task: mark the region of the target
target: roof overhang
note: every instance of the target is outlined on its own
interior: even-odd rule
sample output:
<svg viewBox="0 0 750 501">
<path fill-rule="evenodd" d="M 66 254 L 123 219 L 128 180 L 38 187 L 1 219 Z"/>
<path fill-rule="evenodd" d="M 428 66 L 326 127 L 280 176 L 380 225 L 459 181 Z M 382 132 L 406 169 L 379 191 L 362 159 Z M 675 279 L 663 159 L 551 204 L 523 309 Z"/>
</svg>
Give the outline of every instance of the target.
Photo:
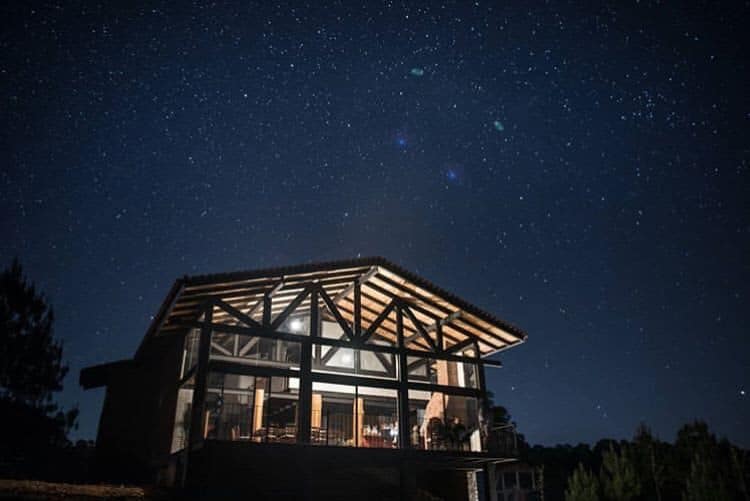
<svg viewBox="0 0 750 501">
<path fill-rule="evenodd" d="M 117 373 L 128 370 L 134 366 L 134 360 L 127 359 L 104 364 L 88 367 L 81 370 L 79 378 L 79 383 L 83 389 L 88 389 L 106 386 L 110 383 Z"/>
<path fill-rule="evenodd" d="M 217 298 L 244 312 L 251 312 L 260 306 L 265 295 L 273 295 L 273 312 L 284 309 L 308 283 L 316 283 L 322 286 L 334 300 L 346 320 L 352 321 L 354 317 L 353 291 L 355 282 L 360 285 L 363 329 L 377 317 L 377 313 L 394 297 L 411 304 L 419 321 L 429 329 L 441 327 L 446 343 L 456 345 L 475 335 L 482 356 L 487 356 L 524 342 L 528 335 L 519 328 L 477 307 L 424 279 L 380 257 L 371 257 L 341 261 L 337 261 L 228 273 L 184 277 L 176 281 L 153 321 L 141 346 L 151 337 L 185 330 L 180 321 L 198 319 L 207 301 Z"/>
</svg>

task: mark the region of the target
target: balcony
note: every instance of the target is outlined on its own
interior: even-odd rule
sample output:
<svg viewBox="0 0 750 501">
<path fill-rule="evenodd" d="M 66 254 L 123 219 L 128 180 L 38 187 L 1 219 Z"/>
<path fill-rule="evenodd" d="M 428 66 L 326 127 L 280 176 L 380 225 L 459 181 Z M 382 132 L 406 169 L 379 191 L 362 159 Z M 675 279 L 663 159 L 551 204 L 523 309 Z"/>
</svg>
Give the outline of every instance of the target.
<svg viewBox="0 0 750 501">
<path fill-rule="evenodd" d="M 514 424 L 505 424 L 492 427 L 486 441 L 487 449 L 491 456 L 507 458 L 518 458 L 519 452 L 517 434 Z"/>
</svg>

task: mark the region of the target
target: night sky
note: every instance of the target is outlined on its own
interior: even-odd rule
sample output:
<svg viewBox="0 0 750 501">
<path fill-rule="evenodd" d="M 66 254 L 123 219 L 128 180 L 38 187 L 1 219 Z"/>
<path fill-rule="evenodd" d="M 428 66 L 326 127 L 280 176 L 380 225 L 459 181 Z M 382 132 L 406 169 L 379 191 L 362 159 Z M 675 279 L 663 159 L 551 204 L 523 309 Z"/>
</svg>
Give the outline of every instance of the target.
<svg viewBox="0 0 750 501">
<path fill-rule="evenodd" d="M 488 370 L 488 385 L 532 443 L 554 444 L 630 437 L 641 420 L 667 441 L 685 421 L 703 417 L 715 432 L 750 447 L 750 353 L 747 348 L 750 320 L 750 183 L 747 3 L 685 7 L 641 1 L 586 8 L 574 4 L 523 2 L 336 3 L 328 6 L 256 3 L 229 6 L 200 2 L 128 7 L 68 1 L 57 4 L 3 3 L 0 43 L 0 266 L 18 255 L 28 274 L 52 301 L 71 370 L 60 402 L 81 407 L 79 438 L 94 438 L 104 390 L 82 391 L 76 383 L 81 367 L 131 357 L 174 279 L 183 276 L 380 254 L 528 331 L 528 343 L 497 356 L 506 367 Z"/>
</svg>

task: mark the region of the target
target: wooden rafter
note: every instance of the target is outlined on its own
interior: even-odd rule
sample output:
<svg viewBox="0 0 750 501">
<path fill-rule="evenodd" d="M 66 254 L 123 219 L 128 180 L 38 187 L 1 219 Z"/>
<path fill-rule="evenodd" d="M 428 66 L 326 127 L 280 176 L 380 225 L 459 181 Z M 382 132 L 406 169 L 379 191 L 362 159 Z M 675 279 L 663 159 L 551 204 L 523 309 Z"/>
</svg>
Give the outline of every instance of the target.
<svg viewBox="0 0 750 501">
<path fill-rule="evenodd" d="M 435 341 L 430 337 L 419 320 L 417 320 L 413 313 L 407 304 L 401 301 L 399 306 L 406 315 L 413 325 L 417 331 L 417 334 L 423 338 L 434 351 L 438 351 Z"/>
<path fill-rule="evenodd" d="M 341 314 L 338 307 L 332 300 L 326 291 L 322 287 L 318 286 L 318 292 L 320 297 L 327 306 L 329 311 L 334 317 L 339 324 L 342 329 L 349 339 L 354 339 L 354 335 L 349 325 L 346 321 Z"/>
<path fill-rule="evenodd" d="M 361 285 L 366 282 L 375 275 L 378 271 L 377 266 L 372 266 L 367 272 L 360 276 L 353 282 L 348 286 L 340 292 L 333 298 L 333 302 L 337 303 L 352 292 L 357 284 Z"/>
<path fill-rule="evenodd" d="M 277 317 L 270 322 L 270 326 L 272 329 L 276 329 L 286 320 L 289 315 L 295 311 L 312 291 L 312 285 L 308 285 L 295 297 Z M 267 309 L 264 306 L 264 316 Z"/>
<path fill-rule="evenodd" d="M 397 300 L 393 299 L 386 307 L 376 318 L 369 326 L 366 331 L 362 334 L 361 338 L 362 342 L 366 342 L 367 340 L 383 322 L 389 315 L 397 306 Z"/>
<path fill-rule="evenodd" d="M 258 313 L 262 308 L 270 317 L 266 326 L 283 314 L 307 284 L 317 283 L 337 308 L 332 308 L 321 293 L 321 299 L 336 321 L 347 325 L 354 338 L 362 338 L 371 324 L 394 297 L 409 302 L 410 314 L 404 311 L 407 321 L 401 327 L 404 337 L 400 340 L 415 348 L 441 351 L 450 349 L 471 338 L 476 338 L 479 354 L 486 354 L 510 347 L 526 339 L 523 331 L 487 313 L 423 279 L 381 258 L 366 258 L 353 260 L 193 277 L 180 278 L 162 307 L 164 311 L 149 329 L 149 335 L 178 331 L 183 320 L 195 319 L 203 302 L 208 299 L 220 298 L 228 307 L 214 309 L 214 322 L 246 322 L 232 308 L 261 324 Z M 376 329 L 385 336 L 397 338 L 397 321 L 391 313 Z M 298 306 L 305 307 L 310 303 L 305 299 Z"/>
<path fill-rule="evenodd" d="M 223 310 L 232 316 L 236 319 L 241 321 L 247 325 L 254 326 L 258 326 L 259 323 L 246 314 L 229 304 L 222 300 L 217 298 L 214 301 L 215 306 Z"/>
</svg>

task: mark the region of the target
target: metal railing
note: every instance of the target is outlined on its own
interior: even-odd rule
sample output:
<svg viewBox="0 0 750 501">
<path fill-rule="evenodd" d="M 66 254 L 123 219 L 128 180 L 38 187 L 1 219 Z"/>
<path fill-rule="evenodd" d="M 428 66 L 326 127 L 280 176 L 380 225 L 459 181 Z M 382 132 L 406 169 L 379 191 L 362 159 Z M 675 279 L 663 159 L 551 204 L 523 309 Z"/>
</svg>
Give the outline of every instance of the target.
<svg viewBox="0 0 750 501">
<path fill-rule="evenodd" d="M 410 436 L 411 447 L 419 450 L 464 451 L 473 451 L 477 452 L 483 449 L 481 432 L 478 426 L 466 427 L 463 425 L 454 425 L 450 423 L 445 423 L 441 418 L 432 418 L 427 426 L 412 425 Z"/>
<path fill-rule="evenodd" d="M 503 457 L 517 457 L 519 454 L 517 434 L 514 424 L 504 424 L 491 427 L 490 431 L 487 438 L 487 450 L 492 454 Z"/>
<path fill-rule="evenodd" d="M 297 435 L 297 425 L 295 420 L 286 420 L 278 417 L 290 411 L 292 415 L 296 414 L 292 408 L 294 404 L 290 404 L 281 409 L 276 409 L 272 415 L 268 414 L 269 410 L 267 406 L 254 406 L 232 403 L 224 403 L 220 409 L 210 410 L 207 419 L 205 434 L 206 438 L 212 438 L 222 440 L 237 441 L 241 440 L 258 442 L 295 443 Z"/>
<path fill-rule="evenodd" d="M 311 443 L 315 445 L 341 446 L 367 448 L 398 448 L 398 431 L 395 417 L 391 415 L 371 415 L 357 416 L 345 413 L 317 412 L 312 412 Z"/>
</svg>

